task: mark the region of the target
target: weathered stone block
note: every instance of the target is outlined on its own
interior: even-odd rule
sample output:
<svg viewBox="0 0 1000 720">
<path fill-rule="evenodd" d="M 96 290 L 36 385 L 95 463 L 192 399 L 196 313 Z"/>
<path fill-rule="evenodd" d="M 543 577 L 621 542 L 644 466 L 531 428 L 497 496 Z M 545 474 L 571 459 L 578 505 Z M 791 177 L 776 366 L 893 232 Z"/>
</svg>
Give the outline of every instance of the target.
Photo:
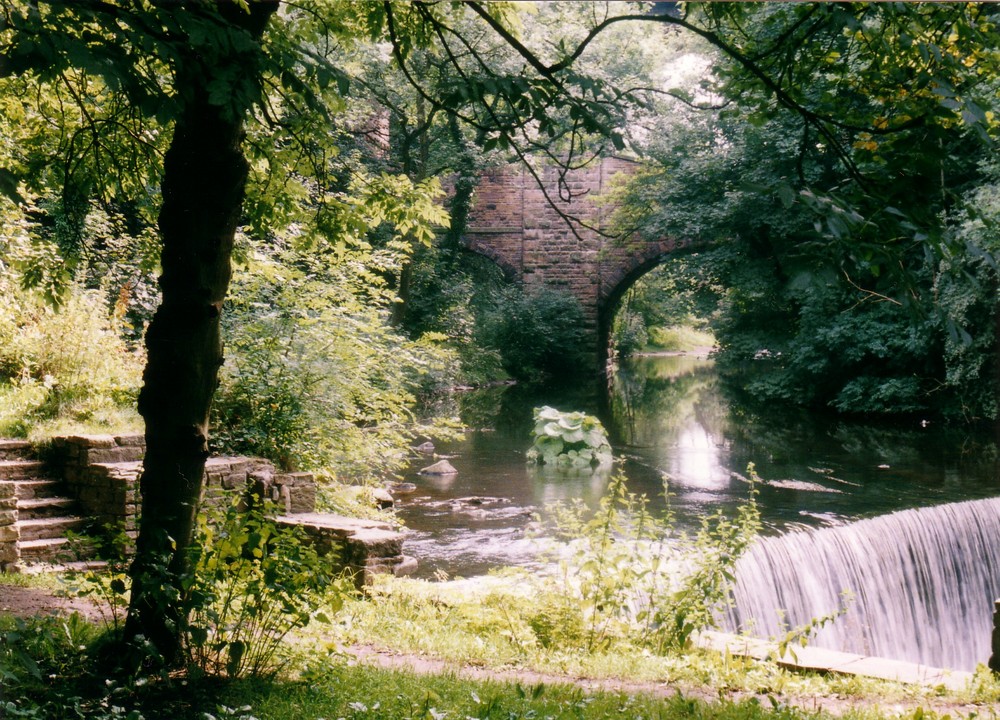
<svg viewBox="0 0 1000 720">
<path fill-rule="evenodd" d="M 144 452 L 145 446 L 145 439 L 143 433 L 132 434 L 115 436 L 114 439 L 117 445 L 121 446 L 136 447 L 142 447 Z"/>
<path fill-rule="evenodd" d="M 6 569 L 7 566 L 15 564 L 19 561 L 20 556 L 16 542 L 4 542 L 0 541 L 0 569 Z"/>
<path fill-rule="evenodd" d="M 0 543 L 15 542 L 20 539 L 20 533 L 17 524 L 12 524 L 10 525 L 0 526 Z"/>
<path fill-rule="evenodd" d="M 228 490 L 241 489 L 247 486 L 248 474 L 245 472 L 234 472 L 223 477 L 222 482 L 223 487 Z"/>
<path fill-rule="evenodd" d="M 102 447 L 98 448 L 88 448 L 85 452 L 83 457 L 86 464 L 91 465 L 101 463 L 116 463 L 125 461 L 121 449 L 116 447 L 107 448 Z"/>
<path fill-rule="evenodd" d="M 113 436 L 100 434 L 101 435 L 79 435 L 67 436 L 65 440 L 67 444 L 88 448 L 112 448 L 116 446 L 115 438 Z"/>
<path fill-rule="evenodd" d="M 311 513 L 315 511 L 316 505 L 317 490 L 315 484 L 303 484 L 290 487 L 286 486 L 282 488 L 283 497 L 287 497 L 287 501 L 285 504 L 287 513 Z"/>
</svg>

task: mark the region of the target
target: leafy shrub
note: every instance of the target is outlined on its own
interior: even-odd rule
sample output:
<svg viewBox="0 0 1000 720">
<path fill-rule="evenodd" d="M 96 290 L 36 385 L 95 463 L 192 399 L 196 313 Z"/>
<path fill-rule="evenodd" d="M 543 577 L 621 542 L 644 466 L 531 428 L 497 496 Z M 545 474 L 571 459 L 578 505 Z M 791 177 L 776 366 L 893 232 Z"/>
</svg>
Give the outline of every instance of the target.
<svg viewBox="0 0 1000 720">
<path fill-rule="evenodd" d="M 715 626 L 718 606 L 727 601 L 734 565 L 756 535 L 760 526 L 754 491 L 732 520 L 719 513 L 703 519 L 700 529 L 692 536 L 676 531 L 672 514 L 658 519 L 649 512 L 647 498 L 627 492 L 624 472 L 615 474 L 595 513 L 580 500 L 553 508 L 554 533 L 567 543 L 559 558 L 559 572 L 543 581 L 541 606 L 549 608 L 546 622 L 532 621 L 541 642 L 568 641 L 589 652 L 604 648 L 621 637 L 658 652 L 686 646 L 694 632 Z M 551 623 L 560 617 L 558 628 Z"/>
<path fill-rule="evenodd" d="M 537 463 L 583 469 L 610 465 L 612 458 L 611 449 L 604 427 L 596 417 L 580 412 L 563 412 L 547 406 L 533 410 L 535 423 L 533 447 L 528 451 L 528 461 Z"/>
<path fill-rule="evenodd" d="M 235 277 L 226 323 L 229 340 L 227 357 L 213 409 L 216 443 L 226 451 L 270 458 L 285 468 L 329 468 L 342 477 L 364 479 L 397 469 L 406 461 L 409 446 L 416 435 L 440 433 L 441 427 L 424 427 L 413 414 L 419 396 L 451 383 L 452 354 L 440 346 L 437 336 L 408 340 L 389 327 L 385 311 L 358 301 L 350 284 L 336 276 L 306 273 L 292 255 L 287 258 L 260 258 L 248 269 Z"/>
<path fill-rule="evenodd" d="M 618 313 L 615 318 L 612 333 L 612 343 L 618 355 L 622 357 L 627 357 L 641 350 L 647 345 L 649 338 L 644 318 L 638 313 L 625 309 Z"/>
<path fill-rule="evenodd" d="M 494 307 L 484 314 L 480 334 L 482 344 L 499 352 L 504 369 L 514 378 L 527 381 L 558 380 L 565 381 L 578 376 L 586 369 L 588 360 L 583 311 L 578 301 L 567 292 L 546 288 L 533 292 L 526 292 L 520 288 L 510 287 L 499 293 Z"/>
<path fill-rule="evenodd" d="M 0 307 L 0 418 L 0 435 L 15 436 L 37 435 L 57 427 L 133 427 L 139 422 L 134 408 L 141 381 L 142 356 L 128 349 L 113 328 L 100 293 L 72 286 L 61 306 L 50 305 L 38 292 L 21 290 L 14 275 L 6 275 L 0 283 L 6 301 Z"/>
<path fill-rule="evenodd" d="M 91 714 L 82 714 L 80 697 L 68 697 L 71 689 L 64 687 L 66 675 L 76 673 L 86 662 L 88 645 L 96 638 L 95 628 L 76 613 L 64 618 L 52 616 L 27 619 L 0 616 L 0 717 L 48 718 L 57 717 L 99 717 Z M 58 684 L 51 682 L 55 679 L 61 679 Z"/>
<path fill-rule="evenodd" d="M 715 339 L 710 332 L 693 327 L 680 325 L 667 327 L 657 326 L 649 328 L 649 344 L 661 350 L 683 352 L 714 346 Z"/>
<path fill-rule="evenodd" d="M 347 579 L 333 577 L 332 558 L 319 556 L 314 546 L 304 540 L 299 529 L 280 526 L 266 514 L 267 506 L 258 502 L 245 509 L 237 500 L 215 514 L 211 510 L 201 517 L 197 537 L 192 546 L 192 568 L 185 599 L 188 615 L 185 639 L 191 662 L 207 674 L 233 677 L 271 675 L 278 670 L 277 657 L 281 642 L 292 630 L 305 626 L 314 619 L 326 620 L 325 610 L 338 608 L 349 586 Z"/>
</svg>

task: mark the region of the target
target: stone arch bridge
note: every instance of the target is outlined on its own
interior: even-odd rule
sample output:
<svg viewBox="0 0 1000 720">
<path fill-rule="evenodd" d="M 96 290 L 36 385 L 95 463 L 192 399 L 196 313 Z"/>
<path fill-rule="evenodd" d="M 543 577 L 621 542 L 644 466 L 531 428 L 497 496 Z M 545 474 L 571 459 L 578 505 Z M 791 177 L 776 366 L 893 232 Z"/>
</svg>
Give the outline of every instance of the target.
<svg viewBox="0 0 1000 720">
<path fill-rule="evenodd" d="M 651 241 L 636 239 L 612 239 L 599 232 L 577 225 L 574 231 L 546 198 L 539 184 L 527 169 L 520 165 L 507 165 L 488 171 L 481 176 L 464 237 L 464 247 L 493 260 L 511 281 L 521 283 L 528 291 L 545 287 L 566 290 L 580 300 L 585 316 L 585 327 L 590 345 L 602 367 L 606 359 L 611 325 L 620 299 L 636 280 L 657 265 L 668 255 L 691 245 L 689 241 L 666 239 Z M 559 210 L 580 219 L 592 227 L 604 229 L 613 208 L 598 200 L 612 188 L 616 176 L 635 173 L 639 166 L 635 161 L 610 156 L 566 175 L 564 190 L 568 190 L 569 200 L 560 200 L 558 167 L 544 165 L 538 172 L 548 196 Z"/>
</svg>

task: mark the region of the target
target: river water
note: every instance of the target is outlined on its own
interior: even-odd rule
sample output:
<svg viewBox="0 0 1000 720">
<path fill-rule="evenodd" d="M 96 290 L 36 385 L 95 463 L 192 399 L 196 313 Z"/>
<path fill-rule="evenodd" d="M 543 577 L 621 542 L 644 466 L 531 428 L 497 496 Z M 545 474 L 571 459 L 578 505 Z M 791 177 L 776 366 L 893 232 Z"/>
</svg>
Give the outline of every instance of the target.
<svg viewBox="0 0 1000 720">
<path fill-rule="evenodd" d="M 578 498 L 595 505 L 607 484 L 607 476 L 588 474 L 572 476 L 525 464 L 525 453 L 531 444 L 532 408 L 546 403 L 562 410 L 583 410 L 600 415 L 611 435 L 616 456 L 623 459 L 630 490 L 650 496 L 654 508 L 663 508 L 665 487 L 678 523 L 693 527 L 703 515 L 719 511 L 730 513 L 747 498 L 747 467 L 752 461 L 761 480 L 758 498 L 765 536 L 798 545 L 835 531 L 841 536 L 854 533 L 859 522 L 910 510 L 1000 496 L 997 450 L 992 438 L 915 419 L 893 424 L 873 424 L 783 409 L 751 410 L 728 403 L 709 359 L 689 356 L 658 356 L 633 359 L 620 367 L 610 382 L 606 399 L 580 389 L 532 393 L 516 386 L 469 393 L 461 398 L 461 418 L 471 429 L 463 439 L 437 447 L 459 472 L 450 476 L 426 476 L 417 472 L 425 463 L 417 462 L 405 480 L 417 486 L 413 493 L 397 495 L 399 513 L 409 529 L 405 552 L 418 558 L 421 577 L 474 576 L 503 565 L 530 565 L 538 561 L 538 544 L 529 531 L 534 514 L 544 515 L 553 502 Z M 975 591 L 974 606 L 948 612 L 976 614 L 977 629 L 988 645 L 989 611 L 998 586 Z M 957 666 L 976 663 L 948 656 L 912 653 L 904 659 Z M 825 645 L 872 652 L 871 641 L 829 640 Z M 744 573 L 763 586 L 792 582 L 763 576 L 759 567 Z M 790 619 L 793 624 L 833 610 L 803 605 L 804 620 Z M 956 523 L 924 514 L 912 524 Z M 901 581 L 936 588 L 936 576 Z M 991 566 L 981 584 L 995 583 L 1000 570 Z M 962 562 L 984 564 L 975 557 Z"/>
</svg>

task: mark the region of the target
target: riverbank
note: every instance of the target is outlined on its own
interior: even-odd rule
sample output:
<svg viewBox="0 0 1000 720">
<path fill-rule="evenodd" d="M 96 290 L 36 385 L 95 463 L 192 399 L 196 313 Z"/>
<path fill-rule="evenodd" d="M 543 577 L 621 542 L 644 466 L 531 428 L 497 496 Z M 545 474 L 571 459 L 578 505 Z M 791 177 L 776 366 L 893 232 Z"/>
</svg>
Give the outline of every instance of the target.
<svg viewBox="0 0 1000 720">
<path fill-rule="evenodd" d="M 676 659 L 683 664 L 715 664 L 715 681 L 696 683 L 668 672 L 657 677 L 619 672 L 625 666 L 611 662 L 604 672 L 581 672 L 568 666 L 563 672 L 503 661 L 459 660 L 428 650 L 413 652 L 382 642 L 339 643 L 324 626 L 316 626 L 291 645 L 297 671 L 273 682 L 206 683 L 187 679 L 172 695 L 165 686 L 145 692 L 137 688 L 118 698 L 122 705 L 146 703 L 146 717 L 166 717 L 167 708 L 175 718 L 225 717 L 243 720 L 275 720 L 335 717 L 358 719 L 544 717 L 596 720 L 613 716 L 711 720 L 793 720 L 828 716 L 853 718 L 938 717 L 998 718 L 998 694 L 989 695 L 982 685 L 990 679 L 969 675 L 962 686 L 926 678 L 916 686 L 852 678 L 824 667 L 780 667 L 773 662 L 744 657 L 737 647 L 717 652 L 721 636 L 711 635 L 704 638 L 712 649 L 686 651 Z M 11 578 L 0 578 L 0 606 L 7 611 L 52 613 L 62 617 L 83 602 L 58 596 L 45 578 L 28 581 L 29 587 L 9 585 Z M 816 655 L 807 649 L 797 654 L 814 665 Z M 215 715 L 223 705 L 234 710 L 230 715 Z M 454 640 L 443 633 L 437 639 L 443 646 Z M 345 612 L 356 620 L 355 609 L 348 607 Z M 460 607 L 450 611 L 461 616 Z"/>
</svg>

